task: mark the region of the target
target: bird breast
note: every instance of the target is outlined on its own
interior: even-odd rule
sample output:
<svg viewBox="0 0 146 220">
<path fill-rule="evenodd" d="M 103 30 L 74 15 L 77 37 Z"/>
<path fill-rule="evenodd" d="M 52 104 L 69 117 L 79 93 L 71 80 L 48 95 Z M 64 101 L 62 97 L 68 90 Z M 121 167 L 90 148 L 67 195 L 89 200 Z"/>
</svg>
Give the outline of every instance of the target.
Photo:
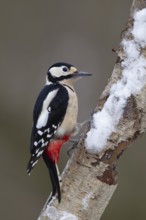
<svg viewBox="0 0 146 220">
<path fill-rule="evenodd" d="M 68 105 L 65 116 L 61 124 L 58 128 L 56 134 L 56 136 L 61 137 L 65 135 L 70 135 L 74 130 L 76 126 L 77 121 L 78 107 L 78 102 L 76 94 L 74 90 L 70 90 L 72 89 L 66 87 L 67 90 L 69 95 Z"/>
</svg>

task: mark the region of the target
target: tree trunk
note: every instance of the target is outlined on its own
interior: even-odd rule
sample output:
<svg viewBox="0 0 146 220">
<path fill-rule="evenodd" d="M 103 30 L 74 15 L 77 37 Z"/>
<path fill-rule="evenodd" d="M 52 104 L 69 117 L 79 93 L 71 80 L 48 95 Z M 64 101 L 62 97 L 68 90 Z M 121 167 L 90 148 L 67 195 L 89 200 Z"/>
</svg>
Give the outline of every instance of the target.
<svg viewBox="0 0 146 220">
<path fill-rule="evenodd" d="M 118 122 L 114 131 L 107 140 L 103 150 L 96 154 L 92 154 L 88 153 L 85 147 L 84 142 L 87 133 L 93 125 L 91 123 L 95 114 L 103 109 L 109 97 L 111 87 L 123 78 L 123 68 L 122 63 L 126 60 L 128 56 L 122 43 L 121 43 L 117 53 L 117 61 L 110 79 L 99 100 L 98 105 L 91 117 L 90 121 L 66 166 L 63 172 L 62 177 L 63 182 L 62 185 L 62 199 L 60 205 L 55 197 L 50 205 L 45 205 L 38 220 L 60 220 L 58 219 L 67 220 L 78 220 L 76 219 L 85 220 L 99 220 L 101 217 L 113 194 L 117 186 L 117 174 L 116 169 L 117 161 L 122 154 L 138 136 L 145 132 L 146 128 L 146 84 L 143 85 L 139 92 L 133 93 L 127 98 L 122 115 Z M 125 40 L 128 42 L 133 40 L 132 32 L 134 24 L 134 20 L 133 15 L 136 10 L 140 10 L 146 7 L 146 1 L 142 0 L 134 0 L 130 12 L 130 18 L 124 31 L 122 31 L 122 41 Z M 140 55 L 138 59 L 142 56 L 146 59 L 146 46 L 141 43 L 137 51 L 140 51 Z"/>
</svg>

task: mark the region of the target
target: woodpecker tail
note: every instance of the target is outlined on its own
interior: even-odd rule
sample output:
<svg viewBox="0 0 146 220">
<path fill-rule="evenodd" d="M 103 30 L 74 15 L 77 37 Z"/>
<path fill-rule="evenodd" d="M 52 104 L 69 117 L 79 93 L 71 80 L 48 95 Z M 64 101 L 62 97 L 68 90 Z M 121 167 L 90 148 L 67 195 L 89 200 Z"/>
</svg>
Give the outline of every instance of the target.
<svg viewBox="0 0 146 220">
<path fill-rule="evenodd" d="M 58 196 L 58 200 L 59 204 L 61 200 L 60 183 L 61 181 L 59 172 L 57 164 L 49 158 L 47 154 L 44 152 L 43 154 L 43 158 L 48 168 L 49 172 L 52 185 L 52 194 L 48 202 L 50 202 L 53 196 L 57 195 L 56 194 L 56 192 Z"/>
<path fill-rule="evenodd" d="M 48 141 L 46 141 L 44 145 L 43 144 L 43 148 L 39 143 L 38 146 L 34 147 L 31 151 L 31 156 L 27 166 L 27 173 L 30 175 L 31 172 L 34 167 L 37 163 L 39 159 L 42 155 L 48 143 Z"/>
</svg>

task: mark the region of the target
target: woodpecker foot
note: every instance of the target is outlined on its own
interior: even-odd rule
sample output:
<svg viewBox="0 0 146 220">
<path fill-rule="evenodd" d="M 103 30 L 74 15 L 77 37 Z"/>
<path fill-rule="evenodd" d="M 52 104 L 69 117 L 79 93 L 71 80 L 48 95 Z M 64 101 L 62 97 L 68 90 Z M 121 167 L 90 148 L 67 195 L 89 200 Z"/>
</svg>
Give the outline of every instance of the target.
<svg viewBox="0 0 146 220">
<path fill-rule="evenodd" d="M 69 142 L 76 144 L 78 143 L 79 139 L 69 139 Z"/>
<path fill-rule="evenodd" d="M 77 127 L 78 125 L 81 130 L 88 122 L 88 120 L 86 120 L 80 123 L 77 123 Z"/>
<path fill-rule="evenodd" d="M 69 139 L 69 143 L 70 142 L 74 144 L 67 152 L 67 154 L 70 158 L 71 154 L 71 150 L 72 152 L 76 147 L 76 146 L 78 143 L 82 135 L 82 130 L 84 127 L 85 126 L 86 126 L 89 121 L 87 120 L 81 123 L 77 123 L 74 131 L 72 135 L 73 136 L 79 136 L 75 139 L 71 139 L 73 138 Z"/>
<path fill-rule="evenodd" d="M 84 127 L 85 126 L 87 125 L 88 121 L 87 119 L 86 121 L 85 121 L 81 123 L 77 123 L 74 131 L 72 135 L 73 136 L 77 136 L 81 131 Z"/>
<path fill-rule="evenodd" d="M 76 145 L 72 146 L 67 152 L 67 154 L 70 158 L 71 156 L 71 151 L 73 151 L 76 147 Z"/>
</svg>

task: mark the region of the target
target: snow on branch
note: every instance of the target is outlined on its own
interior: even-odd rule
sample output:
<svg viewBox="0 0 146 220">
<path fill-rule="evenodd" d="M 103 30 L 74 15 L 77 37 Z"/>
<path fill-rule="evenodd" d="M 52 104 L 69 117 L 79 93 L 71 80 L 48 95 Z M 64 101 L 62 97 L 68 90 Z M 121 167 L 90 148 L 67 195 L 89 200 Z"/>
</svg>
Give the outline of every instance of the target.
<svg viewBox="0 0 146 220">
<path fill-rule="evenodd" d="M 141 55 L 141 49 L 146 47 L 146 8 L 135 12 L 133 18 L 134 16 L 134 22 L 133 27 L 129 30 L 127 34 L 132 37 L 126 39 L 125 37 L 122 41 L 121 45 L 124 51 L 125 57 L 121 63 L 122 73 L 121 79 L 114 84 L 112 86 L 109 92 L 109 96 L 103 107 L 101 111 L 99 111 L 93 115 L 93 119 L 91 128 L 87 135 L 87 139 L 86 137 L 85 144 L 86 150 L 90 153 L 96 154 L 104 150 L 106 144 L 108 139 L 111 135 L 115 131 L 118 124 L 123 115 L 124 109 L 130 96 L 139 94 L 146 83 L 146 59 L 142 53 Z"/>
<path fill-rule="evenodd" d="M 47 206 L 46 210 L 42 213 L 42 217 L 41 215 L 38 220 L 48 220 L 46 219 L 55 220 L 78 220 L 78 218 L 70 213 L 69 213 L 65 211 L 58 211 L 55 207 Z"/>
</svg>

